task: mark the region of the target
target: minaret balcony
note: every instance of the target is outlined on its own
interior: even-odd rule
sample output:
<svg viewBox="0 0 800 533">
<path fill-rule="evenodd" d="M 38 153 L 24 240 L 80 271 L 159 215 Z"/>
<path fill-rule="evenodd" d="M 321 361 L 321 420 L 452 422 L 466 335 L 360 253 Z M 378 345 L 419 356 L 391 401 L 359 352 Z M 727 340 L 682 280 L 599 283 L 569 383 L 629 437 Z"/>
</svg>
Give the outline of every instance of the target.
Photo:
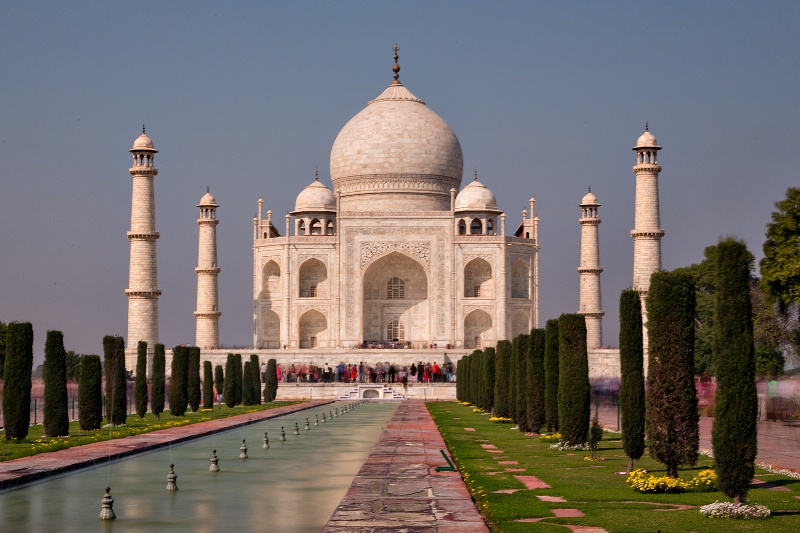
<svg viewBox="0 0 800 533">
<path fill-rule="evenodd" d="M 645 239 L 660 238 L 664 236 L 665 232 L 663 229 L 654 229 L 650 230 L 631 230 L 630 234 L 632 238 L 637 239 Z"/>
<path fill-rule="evenodd" d="M 218 267 L 196 267 L 195 272 L 199 274 L 216 274 L 220 273 L 221 269 Z"/>
<path fill-rule="evenodd" d="M 633 173 L 661 173 L 662 168 L 659 164 L 647 163 L 641 163 L 633 166 Z"/>
<path fill-rule="evenodd" d="M 160 235 L 158 231 L 148 232 L 140 232 L 128 231 L 127 234 L 127 238 L 131 240 L 155 240 L 159 239 Z"/>
<path fill-rule="evenodd" d="M 162 293 L 161 289 L 156 288 L 156 289 L 147 290 L 141 289 L 125 289 L 125 294 L 130 297 L 151 298 L 155 298 L 159 297 Z"/>
</svg>

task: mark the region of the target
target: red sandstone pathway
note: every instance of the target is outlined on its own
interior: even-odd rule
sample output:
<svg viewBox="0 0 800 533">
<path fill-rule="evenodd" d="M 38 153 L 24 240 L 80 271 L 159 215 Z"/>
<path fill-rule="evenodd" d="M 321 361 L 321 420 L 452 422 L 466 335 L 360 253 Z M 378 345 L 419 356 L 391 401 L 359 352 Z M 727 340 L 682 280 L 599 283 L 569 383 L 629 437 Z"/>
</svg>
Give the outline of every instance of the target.
<svg viewBox="0 0 800 533">
<path fill-rule="evenodd" d="M 43 453 L 29 457 L 0 462 L 0 490 L 31 482 L 50 476 L 156 449 L 171 444 L 185 441 L 226 430 L 256 423 L 261 421 L 330 403 L 330 400 L 317 400 L 227 418 L 166 429 L 134 436 L 79 446 L 53 452 Z"/>
<path fill-rule="evenodd" d="M 458 472 L 435 472 L 435 466 L 447 466 L 439 451 L 446 450 L 444 442 L 423 401 L 406 399 L 401 404 L 343 499 L 321 533 L 358 533 L 396 531 L 411 533 L 476 533 L 489 532 Z"/>
</svg>

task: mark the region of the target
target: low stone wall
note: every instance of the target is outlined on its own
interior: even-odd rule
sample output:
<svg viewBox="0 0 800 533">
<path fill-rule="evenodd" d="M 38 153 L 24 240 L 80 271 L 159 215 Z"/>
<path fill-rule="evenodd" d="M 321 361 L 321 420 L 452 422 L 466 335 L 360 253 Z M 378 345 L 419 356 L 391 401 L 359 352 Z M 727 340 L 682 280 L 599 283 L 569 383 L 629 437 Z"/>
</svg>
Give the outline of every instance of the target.
<svg viewBox="0 0 800 533">
<path fill-rule="evenodd" d="M 277 393 L 277 400 L 296 400 L 301 399 L 305 400 L 330 399 L 335 400 L 357 389 L 359 383 L 280 383 Z M 404 388 L 402 384 L 397 383 L 368 384 L 372 386 L 385 385 L 393 390 L 399 395 L 407 399 L 436 400 L 456 400 L 456 388 L 455 384 L 438 383 L 434 384 L 409 384 Z"/>
</svg>

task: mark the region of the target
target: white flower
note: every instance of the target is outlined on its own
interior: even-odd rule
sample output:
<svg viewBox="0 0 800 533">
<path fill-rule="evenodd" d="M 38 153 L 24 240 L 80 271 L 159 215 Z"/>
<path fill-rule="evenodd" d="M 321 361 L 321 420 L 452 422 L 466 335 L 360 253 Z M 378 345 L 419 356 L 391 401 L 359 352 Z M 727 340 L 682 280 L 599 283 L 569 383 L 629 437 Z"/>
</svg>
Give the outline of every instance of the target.
<svg viewBox="0 0 800 533">
<path fill-rule="evenodd" d="M 723 502 L 715 501 L 714 503 L 700 507 L 700 513 L 710 518 L 758 519 L 764 519 L 769 517 L 771 513 L 767 507 L 756 504 L 737 504 L 730 502 Z"/>
</svg>

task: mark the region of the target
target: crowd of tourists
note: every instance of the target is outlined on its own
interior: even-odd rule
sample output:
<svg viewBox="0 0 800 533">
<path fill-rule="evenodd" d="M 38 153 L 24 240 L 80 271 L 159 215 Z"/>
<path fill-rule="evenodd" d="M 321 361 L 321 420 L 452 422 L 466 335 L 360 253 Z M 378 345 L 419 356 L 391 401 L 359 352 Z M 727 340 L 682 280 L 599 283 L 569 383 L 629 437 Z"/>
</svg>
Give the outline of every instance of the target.
<svg viewBox="0 0 800 533">
<path fill-rule="evenodd" d="M 277 369 L 278 381 L 285 383 L 403 383 L 446 383 L 455 381 L 455 368 L 452 362 L 446 362 L 439 365 L 436 361 L 425 363 L 421 361 L 408 366 L 387 362 L 381 362 L 371 365 L 364 362 L 357 363 L 347 363 L 341 362 L 336 365 L 327 364 L 320 366 L 313 364 L 300 363 L 278 364 Z"/>
</svg>

